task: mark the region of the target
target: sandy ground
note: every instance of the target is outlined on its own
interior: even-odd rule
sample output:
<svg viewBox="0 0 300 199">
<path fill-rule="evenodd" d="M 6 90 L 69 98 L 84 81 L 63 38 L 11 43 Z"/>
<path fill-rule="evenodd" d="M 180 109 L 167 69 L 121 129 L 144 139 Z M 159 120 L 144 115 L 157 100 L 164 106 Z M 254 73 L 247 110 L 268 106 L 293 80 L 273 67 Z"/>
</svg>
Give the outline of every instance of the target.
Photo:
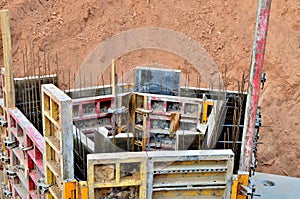
<svg viewBox="0 0 300 199">
<path fill-rule="evenodd" d="M 150 27 L 158 27 L 167 28 L 181 32 L 192 38 L 204 47 L 214 60 L 220 71 L 224 71 L 226 66 L 232 83 L 232 87 L 236 86 L 242 75 L 243 71 L 249 71 L 257 2 L 256 0 L 247 0 L 233 1 L 225 0 L 219 1 L 209 0 L 205 1 L 195 0 L 87 0 L 59 0 L 1 0 L 0 6 L 10 10 L 12 35 L 13 59 L 16 76 L 23 75 L 22 53 L 27 45 L 32 42 L 42 51 L 46 49 L 54 59 L 56 52 L 59 57 L 59 64 L 58 73 L 66 75 L 70 71 L 71 75 L 76 72 L 86 56 L 102 41 L 117 33 L 133 28 Z M 300 0 L 276 0 L 272 6 L 264 69 L 267 74 L 267 83 L 261 93 L 260 103 L 263 114 L 263 127 L 261 133 L 261 140 L 265 143 L 259 147 L 259 171 L 284 175 L 300 177 L 300 137 L 299 133 L 300 103 Z M 163 53 L 153 50 L 144 50 L 146 51 L 128 53 L 117 61 L 124 71 L 137 65 L 152 63 L 161 63 L 179 69 L 187 67 L 192 68 L 185 60 L 173 54 Z M 61 86 L 66 86 L 65 79 L 60 78 Z M 57 67 L 49 67 L 52 72 Z"/>
</svg>

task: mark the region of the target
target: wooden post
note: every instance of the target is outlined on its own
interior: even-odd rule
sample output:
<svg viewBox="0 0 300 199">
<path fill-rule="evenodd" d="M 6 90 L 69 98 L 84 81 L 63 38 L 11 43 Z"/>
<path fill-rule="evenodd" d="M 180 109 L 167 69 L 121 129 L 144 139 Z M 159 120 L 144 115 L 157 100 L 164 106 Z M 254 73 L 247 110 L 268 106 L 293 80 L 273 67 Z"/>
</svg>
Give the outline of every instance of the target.
<svg viewBox="0 0 300 199">
<path fill-rule="evenodd" d="M 7 108 L 11 108 L 15 107 L 15 99 L 14 84 L 12 66 L 12 62 L 11 41 L 10 26 L 9 15 L 9 11 L 7 10 L 2 10 L 0 11 L 1 17 L 2 38 L 3 48 L 4 63 L 5 73 L 5 78 L 6 102 L 6 106 Z"/>
</svg>

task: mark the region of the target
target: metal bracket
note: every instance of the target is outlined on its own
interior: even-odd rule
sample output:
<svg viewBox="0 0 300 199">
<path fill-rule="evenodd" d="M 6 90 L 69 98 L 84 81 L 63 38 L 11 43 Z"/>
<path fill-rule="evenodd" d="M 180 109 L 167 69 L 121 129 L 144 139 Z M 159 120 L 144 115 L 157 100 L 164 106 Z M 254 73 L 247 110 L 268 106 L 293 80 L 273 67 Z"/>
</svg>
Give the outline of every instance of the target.
<svg viewBox="0 0 300 199">
<path fill-rule="evenodd" d="M 148 114 L 149 114 L 153 112 L 153 109 L 149 110 L 144 109 L 140 110 L 143 112 L 141 113 Z"/>
<path fill-rule="evenodd" d="M 0 120 L 0 126 L 7 128 L 8 126 L 8 125 L 7 121 L 3 120 Z"/>
<path fill-rule="evenodd" d="M 20 170 L 25 171 L 25 167 L 22 165 L 16 165 L 15 168 L 16 171 Z"/>
<path fill-rule="evenodd" d="M 262 86 L 261 89 L 265 88 L 264 87 L 264 85 L 266 81 L 266 73 L 263 73 L 261 76 L 261 82 Z"/>
<path fill-rule="evenodd" d="M 262 124 L 262 117 L 260 109 L 262 108 L 258 108 L 257 110 L 255 122 L 256 122 L 255 126 L 256 128 L 261 126 Z"/>
<path fill-rule="evenodd" d="M 243 185 L 239 185 L 241 186 L 240 192 L 241 191 L 242 194 L 246 196 L 250 196 L 252 199 L 254 196 L 261 197 L 261 194 L 255 193 L 256 189 L 256 184 L 253 178 L 251 177 L 249 178 L 249 182 L 248 186 Z"/>
<path fill-rule="evenodd" d="M 43 193 L 47 193 L 49 192 L 49 188 L 55 184 L 51 184 L 49 185 L 45 184 L 45 179 L 43 178 L 39 178 L 41 179 L 38 179 L 37 183 L 37 187 L 39 191 Z"/>
<path fill-rule="evenodd" d="M 12 149 L 18 147 L 17 141 L 11 141 L 6 138 L 4 141 L 4 145 L 7 147 Z"/>
<path fill-rule="evenodd" d="M 11 192 L 7 190 L 3 190 L 3 194 L 6 198 L 7 197 L 11 198 L 12 196 L 12 192 Z"/>
<path fill-rule="evenodd" d="M 10 158 L 5 155 L 1 153 L 0 158 L 2 161 L 3 162 L 9 164 L 10 160 Z"/>
<path fill-rule="evenodd" d="M 121 108 L 112 109 L 110 108 L 108 109 L 108 113 L 113 114 L 120 114 L 125 113 L 125 109 L 127 109 L 125 107 L 121 107 Z"/>
<path fill-rule="evenodd" d="M 24 152 L 26 152 L 35 148 L 32 146 L 26 147 L 22 144 L 21 148 L 20 146 L 19 148 Z"/>
<path fill-rule="evenodd" d="M 12 179 L 16 177 L 17 177 L 17 175 L 15 171 L 7 170 L 6 173 L 8 178 Z"/>
</svg>

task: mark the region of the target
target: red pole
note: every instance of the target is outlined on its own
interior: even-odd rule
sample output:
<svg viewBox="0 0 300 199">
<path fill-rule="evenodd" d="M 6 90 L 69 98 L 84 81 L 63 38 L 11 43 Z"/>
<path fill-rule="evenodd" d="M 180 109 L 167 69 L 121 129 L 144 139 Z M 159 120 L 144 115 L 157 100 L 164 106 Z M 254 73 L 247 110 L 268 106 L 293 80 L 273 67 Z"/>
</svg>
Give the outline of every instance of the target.
<svg viewBox="0 0 300 199">
<path fill-rule="evenodd" d="M 256 23 L 252 55 L 251 65 L 248 90 L 246 109 L 244 125 L 242 141 L 242 144 L 240 160 L 240 166 L 238 170 L 246 172 L 250 171 L 250 167 L 252 159 L 253 153 L 253 140 L 256 132 L 255 127 L 256 114 L 258 105 L 262 70 L 264 59 L 266 41 L 269 21 L 270 10 L 271 4 L 271 0 L 258 0 L 258 6 Z"/>
</svg>

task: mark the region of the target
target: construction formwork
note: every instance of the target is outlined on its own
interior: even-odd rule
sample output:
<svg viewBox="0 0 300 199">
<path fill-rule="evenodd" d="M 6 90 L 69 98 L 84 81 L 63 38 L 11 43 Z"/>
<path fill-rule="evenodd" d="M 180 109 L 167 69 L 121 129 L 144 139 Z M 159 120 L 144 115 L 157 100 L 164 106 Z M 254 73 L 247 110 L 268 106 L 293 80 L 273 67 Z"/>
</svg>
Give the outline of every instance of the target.
<svg viewBox="0 0 300 199">
<path fill-rule="evenodd" d="M 223 148 L 231 148 L 240 158 L 240 165 L 235 165 L 240 172 L 232 181 L 233 157 L 232 151 L 213 152 L 207 155 L 208 151 L 189 151 L 181 155 L 177 152 L 149 152 L 131 153 L 130 157 L 125 160 L 125 156 L 110 160 L 112 155 L 118 156 L 127 155 L 123 153 L 103 154 L 99 157 L 95 154 L 90 156 L 92 161 L 87 183 L 83 182 L 79 183 L 73 180 L 74 175 L 73 170 L 72 113 L 72 102 L 65 94 L 52 85 L 45 85 L 42 93 L 43 119 L 44 137 L 37 136 L 38 132 L 27 118 L 16 108 L 12 61 L 8 11 L 1 11 L 1 23 L 5 70 L 2 69 L 3 96 L 2 137 L 2 152 L 1 156 L 4 166 L 4 183 L 2 187 L 5 197 L 22 198 L 38 198 L 40 192 L 48 192 L 45 198 L 79 198 L 83 193 L 87 194 L 87 184 L 90 188 L 90 193 L 101 197 L 108 193 L 118 194 L 141 198 L 172 198 L 176 197 L 187 198 L 197 197 L 208 198 L 229 198 L 231 181 L 234 185 L 232 198 L 245 198 L 254 195 L 255 186 L 251 179 L 257 165 L 256 154 L 261 122 L 261 115 L 258 108 L 259 91 L 261 84 L 266 80 L 261 77 L 271 0 L 259 0 L 251 69 L 245 117 L 243 100 L 232 108 L 234 114 L 238 112 L 239 118 L 224 120 L 229 113 L 225 107 L 209 114 L 209 107 L 213 106 L 218 109 L 219 105 L 203 102 L 199 117 L 195 104 L 183 105 L 181 101 L 176 99 L 168 100 L 161 99 L 155 104 L 144 93 L 134 93 L 127 109 L 119 105 L 117 82 L 114 61 L 112 65 L 112 86 L 104 86 L 96 92 L 113 95 L 114 103 L 108 111 L 110 117 L 112 135 L 126 131 L 134 131 L 136 150 L 148 150 L 151 145 L 151 134 L 159 134 L 159 140 L 163 140 L 163 136 L 173 137 L 175 131 L 177 142 L 187 136 L 179 131 L 182 129 L 192 129 L 191 136 L 198 130 L 205 135 L 204 140 L 200 144 L 206 148 L 215 148 L 216 144 L 224 144 Z M 169 79 L 162 78 L 160 73 L 154 72 L 156 78 L 145 78 L 146 82 L 137 81 L 137 91 L 168 95 L 174 95 L 199 98 L 202 91 L 193 92 L 188 88 L 178 88 L 180 84 L 174 83 L 175 89 L 170 85 L 156 82 Z M 83 113 L 89 114 L 89 110 L 99 111 L 102 101 L 89 105 L 81 104 L 78 108 L 78 119 L 83 121 L 101 118 L 101 114 L 88 119 Z M 81 89 L 73 96 L 80 97 L 90 95 L 90 90 Z M 131 116 L 123 121 L 132 122 L 122 130 L 123 115 L 127 111 Z M 158 146 L 161 149 L 173 149 L 173 142 L 169 140 L 164 140 L 167 147 Z M 97 169 L 109 171 L 100 173 L 100 181 L 94 175 Z M 215 92 L 211 92 L 211 100 L 218 100 Z M 150 73 L 145 73 L 136 79 L 142 80 Z M 186 113 L 182 111 L 190 110 L 188 118 L 183 119 Z M 43 168 L 45 173 L 45 182 L 41 180 Z M 165 121 L 156 125 L 151 120 Z M 175 109 L 168 112 L 168 103 Z M 153 113 L 156 105 L 159 109 L 162 104 L 163 108 Z M 146 177 L 141 173 L 149 169 Z M 132 86 L 122 87 L 132 91 Z M 207 131 L 206 126 L 215 126 Z M 144 187 L 145 179 L 149 186 Z M 191 117 L 194 111 L 197 117 Z M 192 123 L 187 126 L 180 123 Z M 185 148 L 185 141 L 183 146 L 177 148 Z M 137 99 L 141 97 L 141 104 Z M 243 136 L 239 135 L 243 129 Z M 42 139 L 44 144 L 44 149 L 41 143 Z M 40 154 L 45 150 L 42 158 Z M 218 93 L 225 94 L 224 90 Z M 236 146 L 242 144 L 241 148 Z M 135 157 L 136 153 L 140 158 Z"/>
<path fill-rule="evenodd" d="M 118 96 L 114 96 L 105 92 L 100 93 L 104 95 L 96 96 L 92 95 L 106 89 L 106 91 L 111 90 L 111 86 L 106 86 L 99 88 L 94 88 L 94 92 L 91 88 L 87 88 L 84 95 L 89 97 L 79 97 L 78 90 L 69 91 L 69 96 L 76 96 L 75 99 L 72 99 L 73 119 L 74 124 L 73 128 L 74 140 L 75 168 L 76 175 L 79 179 L 86 180 L 86 155 L 90 153 L 103 152 L 114 152 L 108 149 L 115 147 L 107 147 L 110 145 L 116 144 L 125 139 L 124 136 L 120 136 L 120 134 L 128 134 L 129 130 L 128 126 L 129 114 L 128 104 L 130 99 L 130 93 L 127 92 L 131 87 L 127 85 L 119 85 L 119 90 L 127 91 L 124 93 L 119 93 Z M 106 144 L 101 148 L 99 144 L 95 148 L 95 136 L 101 137 L 99 128 L 103 128 L 108 132 L 106 136 L 102 137 L 105 141 Z"/>
<path fill-rule="evenodd" d="M 126 153 L 116 153 L 94 154 L 88 154 L 88 176 L 89 198 L 102 199 L 109 197 L 114 198 L 121 197 L 123 193 L 123 198 L 129 198 L 146 199 L 146 188 L 147 180 L 146 182 L 147 168 L 147 156 L 144 152 L 132 153 L 124 152 Z M 109 194 L 113 194 L 110 197 Z"/>
<path fill-rule="evenodd" d="M 42 135 L 38 131 L 29 121 L 18 108 L 9 108 L 9 118 L 11 122 L 10 131 L 9 137 L 4 142 L 8 150 L 8 154 L 10 157 L 10 166 L 6 168 L 6 174 L 9 180 L 9 186 L 13 197 L 28 198 L 37 198 L 43 195 L 38 189 L 39 185 L 38 180 L 44 177 L 43 158 L 44 143 Z"/>
<path fill-rule="evenodd" d="M 178 96 L 180 91 L 180 79 L 181 71 L 179 70 L 164 69 L 154 68 L 136 67 L 135 72 L 135 92 L 146 93 L 158 94 L 165 95 L 169 95 Z"/>
<path fill-rule="evenodd" d="M 174 152 L 168 151 L 132 152 L 97 154 L 92 154 L 88 155 L 88 176 L 89 198 L 93 199 L 116 198 L 120 196 L 124 198 L 142 199 L 147 198 L 180 198 L 184 199 L 193 198 L 230 198 L 232 173 L 233 173 L 233 164 L 234 156 L 231 150 L 217 150 L 191 151 L 178 151 Z"/>
<path fill-rule="evenodd" d="M 135 136 L 135 145 L 138 149 L 136 150 L 146 150 L 146 147 L 161 149 L 167 150 L 184 149 L 181 147 L 177 147 L 177 143 L 174 138 L 175 134 L 180 134 L 184 136 L 185 132 L 187 134 L 198 136 L 199 143 L 195 149 L 200 149 L 206 131 L 209 127 L 212 134 L 214 130 L 220 130 L 218 129 L 214 129 L 214 124 L 210 124 L 208 128 L 206 124 L 212 111 L 208 111 L 208 106 L 213 106 L 215 100 L 207 100 L 196 98 L 181 97 L 175 96 L 158 95 L 146 93 L 135 93 L 132 94 L 131 106 L 133 110 L 131 110 L 131 121 L 132 131 Z"/>
<path fill-rule="evenodd" d="M 80 182 L 74 181 L 73 154 L 72 129 L 67 125 L 72 125 L 72 108 L 70 98 L 53 85 L 43 85 L 43 93 L 43 107 L 46 110 L 43 112 L 44 126 L 44 137 L 17 107 L 5 109 L 8 111 L 7 117 L 10 122 L 6 129 L 8 134 L 4 136 L 4 130 L 2 133 L 3 142 L 1 156 L 4 171 L 2 177 L 4 183 L 1 188 L 1 197 L 8 198 L 6 197 L 27 199 L 50 198 L 72 198 L 76 196 L 78 198 L 87 198 L 87 186 L 85 182 Z M 61 140 L 68 140 L 71 142 L 64 142 Z M 71 121 L 67 120 L 71 117 Z M 3 108 L 3 102 L 1 107 Z"/>
<path fill-rule="evenodd" d="M 112 129 L 112 114 L 107 111 L 112 107 L 112 103 L 114 102 L 114 98 L 110 95 L 104 95 L 106 96 L 101 96 L 84 98 L 76 99 L 72 100 L 73 118 L 74 121 L 76 126 L 77 127 L 81 129 L 91 129 L 96 127 L 100 125 L 102 125 L 110 129 Z"/>
<path fill-rule="evenodd" d="M 87 98 L 91 97 L 107 95 L 112 95 L 112 85 L 101 85 L 103 86 L 84 87 L 77 88 L 73 89 L 64 90 L 64 92 L 74 100 L 77 99 Z M 134 91 L 134 84 L 132 83 L 130 84 L 124 83 L 120 84 L 118 84 L 118 89 L 119 93 L 123 93 L 132 92 Z"/>
<path fill-rule="evenodd" d="M 120 93 L 117 97 L 110 95 L 104 95 L 81 98 L 72 99 L 73 113 L 73 120 L 77 128 L 84 129 L 90 129 L 95 128 L 100 126 L 104 126 L 110 130 L 113 128 L 113 123 L 116 122 L 117 127 L 116 132 L 118 133 L 123 132 L 127 130 L 128 122 L 128 106 L 130 95 L 130 93 Z M 118 103 L 114 109 L 114 104 L 116 100 Z"/>
<path fill-rule="evenodd" d="M 44 84 L 48 84 L 52 83 L 57 86 L 58 80 L 58 76 L 55 74 L 51 75 L 43 76 L 32 76 L 20 78 L 14 78 L 15 96 L 16 106 L 33 124 L 41 133 L 43 131 L 42 124 L 42 119 L 41 100 L 41 86 Z"/>
<path fill-rule="evenodd" d="M 174 152 L 168 151 L 152 152 L 147 154 L 149 159 L 148 164 L 147 194 L 148 194 L 147 198 L 151 198 L 155 199 L 164 198 L 168 199 L 177 198 L 187 199 L 190 198 L 230 198 L 234 159 L 234 155 L 231 150 L 208 150 L 198 151 L 191 150 L 187 151 L 178 151 Z"/>
<path fill-rule="evenodd" d="M 50 199 L 54 198 L 59 199 L 64 196 L 64 181 L 74 179 L 74 171 L 73 148 L 73 138 L 72 115 L 72 102 L 71 98 L 52 84 L 47 84 L 42 86 L 42 102 L 43 122 L 45 142 L 44 160 L 45 172 L 45 184 L 49 186 L 49 191 L 46 195 L 46 199 Z"/>
<path fill-rule="evenodd" d="M 12 138 L 11 133 L 11 121 L 9 115 L 9 108 L 15 108 L 15 101 L 13 77 L 12 64 L 11 43 L 10 24 L 8 10 L 3 10 L 0 12 L 2 36 L 3 50 L 4 68 L 1 68 L 1 74 L 3 97 L 3 116 L 1 123 L 2 129 L 2 133 L 1 137 L 2 145 L 1 159 L 3 163 L 3 183 L 1 188 L 4 197 L 12 197 L 14 191 L 13 182 L 10 182 L 8 174 L 6 171 L 9 171 L 11 162 L 11 151 L 6 147 L 5 141 L 7 138 L 10 139 Z"/>
</svg>

